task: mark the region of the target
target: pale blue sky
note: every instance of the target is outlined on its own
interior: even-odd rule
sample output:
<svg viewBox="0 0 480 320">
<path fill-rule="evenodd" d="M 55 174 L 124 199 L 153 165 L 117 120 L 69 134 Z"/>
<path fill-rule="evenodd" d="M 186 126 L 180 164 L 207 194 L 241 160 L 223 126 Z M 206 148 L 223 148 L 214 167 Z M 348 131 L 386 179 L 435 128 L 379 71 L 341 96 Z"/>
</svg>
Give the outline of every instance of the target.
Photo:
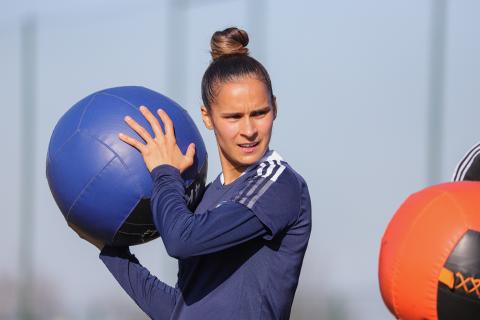
<svg viewBox="0 0 480 320">
<path fill-rule="evenodd" d="M 0 207 L 6 227 L 0 235 L 1 242 L 7 244 L 0 259 L 0 275 L 17 276 L 19 226 L 18 211 L 20 198 L 18 178 L 19 174 L 20 90 L 20 23 L 27 13 L 36 14 L 38 21 L 37 116 L 35 174 L 34 251 L 35 268 L 40 276 L 51 279 L 68 308 L 79 310 L 96 300 L 115 299 L 119 305 L 131 304 L 97 257 L 96 249 L 80 240 L 66 225 L 50 194 L 45 177 L 45 156 L 50 135 L 57 120 L 75 102 L 92 92 L 107 87 L 123 85 L 143 85 L 168 95 L 186 108 L 201 129 L 210 155 L 209 177 L 213 178 L 220 171 L 213 134 L 204 129 L 200 119 L 200 79 L 209 61 L 209 39 L 214 31 L 232 25 L 243 27 L 250 33 L 252 55 L 263 61 L 270 73 L 279 105 L 279 115 L 275 124 L 272 145 L 308 181 L 313 203 L 314 224 L 294 307 L 294 315 L 334 314 L 341 305 L 349 319 L 389 319 L 378 292 L 377 261 L 381 235 L 390 218 L 407 195 L 427 185 L 426 160 L 430 17 L 431 1 L 302 1 L 268 0 L 264 12 L 265 30 L 254 29 L 262 24 L 252 23 L 246 1 L 199 1 L 183 13 L 185 30 L 184 51 L 177 56 L 185 71 L 183 87 L 174 89 L 168 78 L 168 62 L 167 7 L 165 1 L 71 1 L 43 1 L 0 1 L 0 84 L 5 123 L 0 127 L 1 137 L 7 137 L 0 169 L 2 178 Z M 480 117 L 480 44 L 477 40 L 480 26 L 480 3 L 474 0 L 450 1 L 448 13 L 445 107 L 442 180 L 448 180 L 462 154 L 480 138 L 477 121 Z M 174 285 L 176 269 L 175 261 L 165 255 L 160 240 L 134 249 L 143 263 L 162 280 Z"/>
</svg>

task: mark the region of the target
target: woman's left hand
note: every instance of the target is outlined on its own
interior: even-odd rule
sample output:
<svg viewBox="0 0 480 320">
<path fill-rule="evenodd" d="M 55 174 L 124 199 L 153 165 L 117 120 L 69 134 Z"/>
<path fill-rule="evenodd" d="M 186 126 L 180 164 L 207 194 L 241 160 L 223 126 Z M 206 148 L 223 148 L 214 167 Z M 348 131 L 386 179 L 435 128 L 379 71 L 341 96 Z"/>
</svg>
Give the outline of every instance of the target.
<svg viewBox="0 0 480 320">
<path fill-rule="evenodd" d="M 193 164 L 195 151 L 195 145 L 191 142 L 184 156 L 176 142 L 174 131 L 173 123 L 168 115 L 161 108 L 157 112 L 164 125 L 165 131 L 164 133 L 156 117 L 150 112 L 148 108 L 141 106 L 140 111 L 152 127 L 155 137 L 152 137 L 147 130 L 137 123 L 135 120 L 128 116 L 124 118 L 125 122 L 145 141 L 145 144 L 123 133 L 119 133 L 120 140 L 126 142 L 140 151 L 147 167 L 150 172 L 157 166 L 165 164 L 170 165 L 178 169 L 181 173 Z"/>
</svg>

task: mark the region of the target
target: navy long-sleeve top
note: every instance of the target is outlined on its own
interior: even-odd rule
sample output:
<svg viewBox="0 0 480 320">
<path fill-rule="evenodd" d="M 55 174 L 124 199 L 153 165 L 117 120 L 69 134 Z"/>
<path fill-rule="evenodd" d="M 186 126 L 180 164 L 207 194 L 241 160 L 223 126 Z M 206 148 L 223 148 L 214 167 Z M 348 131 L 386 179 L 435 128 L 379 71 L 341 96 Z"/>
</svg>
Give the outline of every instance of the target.
<svg viewBox="0 0 480 320">
<path fill-rule="evenodd" d="M 174 288 L 162 283 L 145 268 L 139 262 L 126 248 L 105 247 L 100 254 L 101 259 L 123 288 L 145 313 L 153 319 L 288 319 L 311 229 L 311 207 L 308 189 L 303 179 L 274 151 L 269 151 L 260 161 L 250 167 L 234 182 L 224 186 L 221 175 L 210 184 L 194 214 L 189 210 L 185 201 L 183 181 L 178 170 L 163 164 L 152 171 L 154 186 L 151 202 L 154 221 L 168 253 L 179 260 L 178 282 Z"/>
</svg>

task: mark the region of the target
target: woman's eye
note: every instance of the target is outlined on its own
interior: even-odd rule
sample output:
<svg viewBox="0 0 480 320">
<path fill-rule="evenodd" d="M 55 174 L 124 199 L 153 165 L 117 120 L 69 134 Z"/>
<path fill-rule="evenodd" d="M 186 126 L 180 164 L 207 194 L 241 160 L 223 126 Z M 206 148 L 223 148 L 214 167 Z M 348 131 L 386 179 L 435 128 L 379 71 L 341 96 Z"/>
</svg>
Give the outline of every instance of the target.
<svg viewBox="0 0 480 320">
<path fill-rule="evenodd" d="M 268 112 L 269 111 L 259 111 L 261 112 L 257 112 L 253 114 L 253 116 L 258 118 L 261 117 L 265 116 Z"/>
</svg>

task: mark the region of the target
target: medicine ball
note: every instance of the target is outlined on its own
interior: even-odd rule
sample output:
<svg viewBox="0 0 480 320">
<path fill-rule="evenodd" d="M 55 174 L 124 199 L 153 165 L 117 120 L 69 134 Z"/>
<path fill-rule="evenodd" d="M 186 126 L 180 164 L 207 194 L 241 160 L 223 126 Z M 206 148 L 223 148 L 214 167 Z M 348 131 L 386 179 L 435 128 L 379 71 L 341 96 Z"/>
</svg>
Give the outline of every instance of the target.
<svg viewBox="0 0 480 320">
<path fill-rule="evenodd" d="M 140 244 L 158 237 L 158 233 L 154 225 L 149 201 L 152 191 L 152 180 L 139 151 L 119 139 L 117 133 L 122 132 L 143 141 L 123 120 L 127 114 L 134 119 L 154 136 L 152 129 L 139 110 L 140 106 L 144 105 L 156 116 L 163 127 L 156 111 L 160 107 L 169 115 L 173 122 L 178 146 L 185 153 L 189 144 L 193 142 L 196 147 L 194 164 L 182 174 L 185 183 L 186 197 L 189 207 L 193 210 L 201 199 L 204 190 L 207 170 L 207 155 L 205 146 L 198 130 L 187 112 L 175 102 L 161 94 L 143 87 L 129 86 L 106 89 L 92 94 L 79 101 L 62 116 L 53 130 L 48 149 L 46 165 L 46 173 L 50 189 L 57 204 L 67 221 L 74 224 L 90 235 L 109 244 L 118 246 Z"/>
<path fill-rule="evenodd" d="M 432 319 L 449 320 L 480 319 L 480 182 L 456 182 L 441 184 L 427 188 L 410 196 L 401 206 L 391 220 L 384 234 L 381 245 L 379 264 L 379 273 L 380 289 L 384 302 L 397 319 Z"/>
</svg>

